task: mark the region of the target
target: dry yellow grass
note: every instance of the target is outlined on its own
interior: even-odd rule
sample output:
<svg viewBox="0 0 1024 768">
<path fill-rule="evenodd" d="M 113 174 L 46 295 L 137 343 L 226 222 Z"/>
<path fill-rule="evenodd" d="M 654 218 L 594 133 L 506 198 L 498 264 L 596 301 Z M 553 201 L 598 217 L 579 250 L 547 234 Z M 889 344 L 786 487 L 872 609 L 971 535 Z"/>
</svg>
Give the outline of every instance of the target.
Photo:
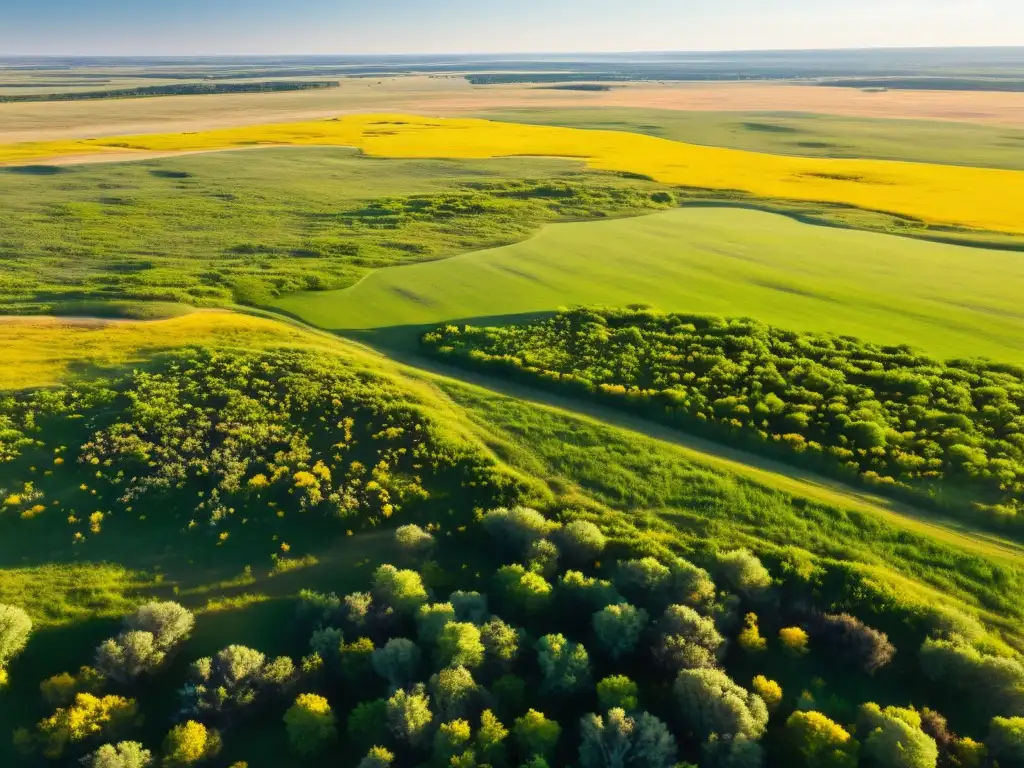
<svg viewBox="0 0 1024 768">
<path fill-rule="evenodd" d="M 7 359 L 16 363 L 0 367 L 0 390 L 52 385 L 85 366 L 98 367 L 128 364 L 139 361 L 155 353 L 193 343 L 232 347 L 258 348 L 285 345 L 307 345 L 319 343 L 316 336 L 291 325 L 267 319 L 221 311 L 202 311 L 170 319 L 157 321 L 87 320 L 46 317 L 0 318 L 0 348 L 4 349 Z"/>
<path fill-rule="evenodd" d="M 103 155 L 122 158 L 133 153 L 184 152 L 265 146 L 355 146 L 372 156 L 411 158 L 485 158 L 515 156 L 552 156 L 580 158 L 596 169 L 644 174 L 665 183 L 712 189 L 734 189 L 764 197 L 846 204 L 910 217 L 933 224 L 1011 233 L 1024 233 L 1024 172 L 885 161 L 789 157 L 687 144 L 630 133 L 502 123 L 473 119 L 437 119 L 400 115 L 355 115 L 331 120 L 265 125 L 200 132 L 0 145 L 0 163 L 34 163 L 64 156 Z"/>
</svg>

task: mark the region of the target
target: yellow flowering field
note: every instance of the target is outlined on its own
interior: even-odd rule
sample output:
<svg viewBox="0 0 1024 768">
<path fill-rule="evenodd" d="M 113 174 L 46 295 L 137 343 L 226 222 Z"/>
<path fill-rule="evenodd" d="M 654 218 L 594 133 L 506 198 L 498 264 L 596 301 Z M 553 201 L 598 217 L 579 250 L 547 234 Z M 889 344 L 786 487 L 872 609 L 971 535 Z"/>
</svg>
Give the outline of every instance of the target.
<svg viewBox="0 0 1024 768">
<path fill-rule="evenodd" d="M 580 158 L 596 169 L 644 174 L 664 183 L 720 190 L 738 190 L 764 197 L 837 203 L 898 214 L 938 225 L 966 227 L 1008 233 L 1024 233 L 1024 172 L 877 160 L 801 158 L 694 145 L 630 133 L 515 124 L 475 119 L 437 119 L 400 115 L 358 115 L 328 120 L 254 126 L 198 132 L 0 145 L 0 163 L 29 163 L 69 156 L 209 150 L 284 145 L 352 146 L 378 157 L 476 159 L 513 156 L 548 156 Z"/>
</svg>

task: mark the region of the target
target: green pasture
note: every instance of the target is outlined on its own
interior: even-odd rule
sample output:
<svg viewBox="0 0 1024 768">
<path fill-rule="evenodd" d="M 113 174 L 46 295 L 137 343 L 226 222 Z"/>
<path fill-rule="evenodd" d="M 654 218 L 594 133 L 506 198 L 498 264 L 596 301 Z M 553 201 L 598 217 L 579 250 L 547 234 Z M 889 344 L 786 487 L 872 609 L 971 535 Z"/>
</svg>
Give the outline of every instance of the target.
<svg viewBox="0 0 1024 768">
<path fill-rule="evenodd" d="M 447 322 L 495 323 L 576 304 L 627 305 L 641 302 L 664 310 L 751 317 L 783 327 L 850 334 L 876 343 L 913 345 L 940 357 L 986 356 L 1005 361 L 1024 360 L 1024 308 L 1024 261 L 1019 253 L 971 248 L 799 223 L 786 217 L 748 210 L 717 208 L 688 208 L 632 219 L 550 226 L 526 242 L 435 262 L 378 270 L 347 290 L 295 294 L 275 301 L 273 306 L 318 327 L 368 338 L 386 346 L 415 344 L 419 330 Z"/>
<path fill-rule="evenodd" d="M 1024 170 L 1024 130 L 1015 127 L 929 120 L 880 119 L 783 112 L 713 112 L 627 108 L 582 108 L 550 109 L 523 108 L 487 111 L 479 116 L 490 119 L 581 128 L 634 132 L 682 142 L 771 153 L 814 157 L 867 158 Z"/>
</svg>

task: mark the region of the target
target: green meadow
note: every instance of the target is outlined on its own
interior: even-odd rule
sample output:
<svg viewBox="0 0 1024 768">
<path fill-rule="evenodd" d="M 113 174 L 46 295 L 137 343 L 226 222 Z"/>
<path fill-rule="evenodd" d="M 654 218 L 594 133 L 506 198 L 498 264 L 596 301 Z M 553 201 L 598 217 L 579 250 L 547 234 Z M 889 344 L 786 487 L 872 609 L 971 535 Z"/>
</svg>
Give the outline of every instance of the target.
<svg viewBox="0 0 1024 768">
<path fill-rule="evenodd" d="M 689 208 L 630 219 L 548 226 L 532 239 L 516 244 L 439 261 L 374 271 L 351 289 L 286 296 L 273 306 L 320 328 L 358 335 L 385 345 L 414 345 L 418 328 L 448 322 L 492 323 L 578 304 L 624 305 L 643 303 L 668 311 L 752 317 L 787 328 L 854 335 L 876 343 L 913 345 L 940 357 L 985 356 L 1004 361 L 1024 360 L 1024 314 L 1019 301 L 1024 292 L 1024 262 L 1018 253 L 978 249 L 798 223 L 787 217 L 754 211 L 722 208 Z"/>
<path fill-rule="evenodd" d="M 504 121 L 604 130 L 617 130 L 645 134 L 682 142 L 771 153 L 814 157 L 869 158 L 1024 170 L 1024 130 L 1015 127 L 934 120 L 881 119 L 787 112 L 714 112 L 629 108 L 591 108 L 537 109 L 523 108 L 488 111 L 479 116 Z"/>
</svg>

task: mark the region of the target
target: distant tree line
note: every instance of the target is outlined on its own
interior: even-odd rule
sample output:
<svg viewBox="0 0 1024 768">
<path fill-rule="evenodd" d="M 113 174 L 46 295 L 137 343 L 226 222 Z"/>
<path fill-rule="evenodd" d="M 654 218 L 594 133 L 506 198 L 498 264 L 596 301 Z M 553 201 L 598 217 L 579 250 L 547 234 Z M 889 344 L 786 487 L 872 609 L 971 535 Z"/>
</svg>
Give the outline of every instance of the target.
<svg viewBox="0 0 1024 768">
<path fill-rule="evenodd" d="M 110 90 L 35 94 L 0 95 L 0 103 L 66 101 L 116 99 L 184 95 L 204 95 L 211 94 L 277 92 L 318 89 L 339 87 L 337 81 L 269 81 L 265 82 L 224 83 L 184 83 Z"/>
</svg>

